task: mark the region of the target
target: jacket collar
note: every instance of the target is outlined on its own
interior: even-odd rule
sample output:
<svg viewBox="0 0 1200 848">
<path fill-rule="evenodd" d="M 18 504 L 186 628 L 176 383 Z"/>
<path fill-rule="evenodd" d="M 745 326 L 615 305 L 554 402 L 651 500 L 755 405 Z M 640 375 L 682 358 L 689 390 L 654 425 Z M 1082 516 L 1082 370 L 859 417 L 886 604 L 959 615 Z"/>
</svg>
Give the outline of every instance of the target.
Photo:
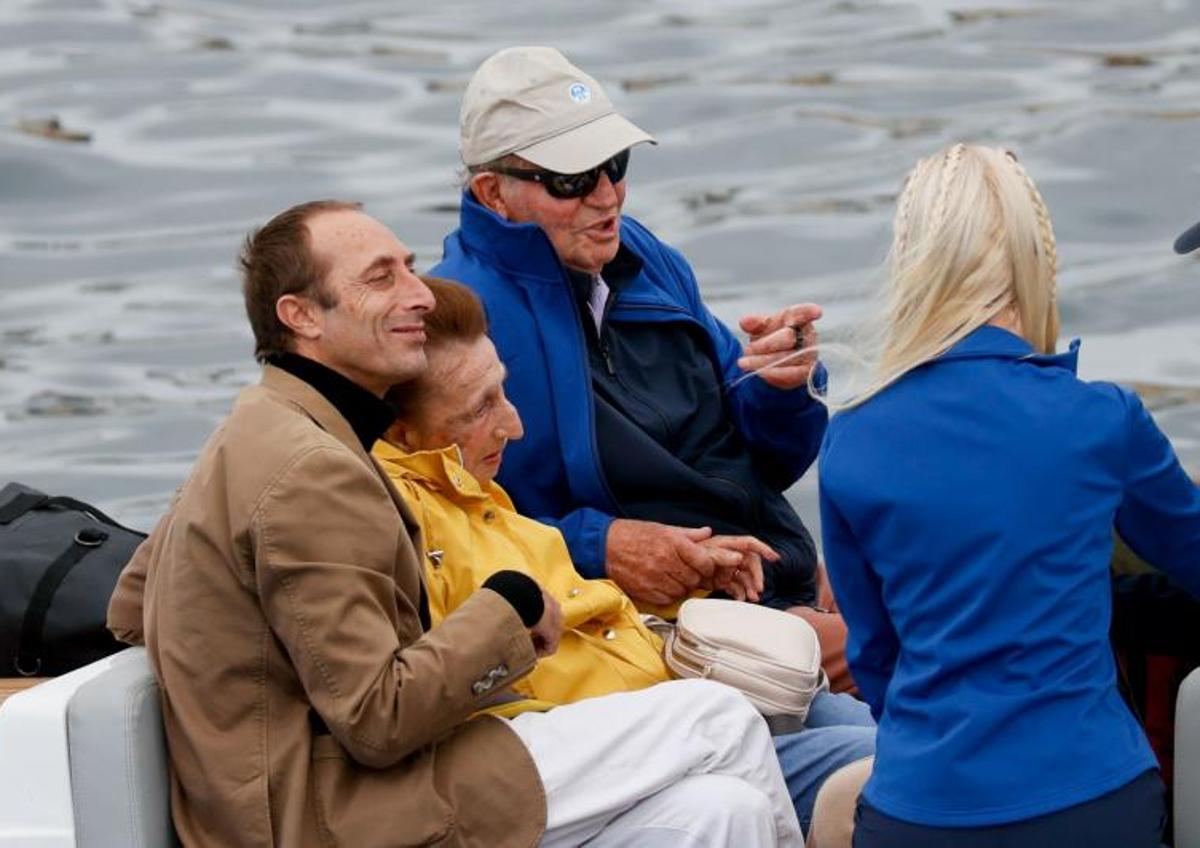
<svg viewBox="0 0 1200 848">
<path fill-rule="evenodd" d="M 267 362 L 302 380 L 318 391 L 347 420 L 364 450 L 369 451 L 376 440 L 380 438 L 394 419 L 394 413 L 390 406 L 377 396 L 340 373 L 316 361 L 301 355 L 289 352 L 271 356 Z"/>
<path fill-rule="evenodd" d="M 1027 340 L 1007 330 L 991 325 L 983 325 L 970 333 L 938 358 L 937 362 L 979 358 L 1002 358 L 1026 361 L 1040 366 L 1064 368 L 1076 374 L 1080 342 L 1078 338 L 1071 341 L 1067 352 L 1052 354 L 1037 354 Z"/>
<path fill-rule="evenodd" d="M 321 392 L 304 380 L 280 368 L 268 363 L 263 366 L 261 383 L 263 387 L 282 396 L 289 403 L 300 410 L 323 430 L 333 436 L 369 463 L 369 457 L 349 421 Z"/>
<path fill-rule="evenodd" d="M 374 456 L 391 472 L 431 491 L 441 492 L 452 500 L 461 501 L 495 499 L 504 507 L 512 509 L 512 504 L 504 490 L 496 483 L 481 483 L 462 465 L 460 449 L 455 445 L 440 449 L 409 452 L 385 440 L 379 440 L 373 450 Z"/>
<path fill-rule="evenodd" d="M 548 282 L 561 283 L 564 272 L 551 243 L 540 226 L 532 223 L 516 223 L 506 220 L 478 201 L 468 188 L 463 193 L 460 205 L 460 232 L 462 238 L 472 252 L 482 255 L 491 263 L 503 267 L 506 271 L 527 278 L 538 278 Z"/>
<path fill-rule="evenodd" d="M 479 202 L 469 189 L 463 192 L 460 207 L 460 235 L 470 250 L 515 276 L 558 284 L 570 273 L 560 260 L 544 230 L 535 223 L 517 223 L 507 220 Z M 627 247 L 624 222 L 622 217 L 620 247 L 614 259 L 602 272 L 607 282 L 625 282 L 637 276 L 642 267 L 642 260 Z"/>
</svg>

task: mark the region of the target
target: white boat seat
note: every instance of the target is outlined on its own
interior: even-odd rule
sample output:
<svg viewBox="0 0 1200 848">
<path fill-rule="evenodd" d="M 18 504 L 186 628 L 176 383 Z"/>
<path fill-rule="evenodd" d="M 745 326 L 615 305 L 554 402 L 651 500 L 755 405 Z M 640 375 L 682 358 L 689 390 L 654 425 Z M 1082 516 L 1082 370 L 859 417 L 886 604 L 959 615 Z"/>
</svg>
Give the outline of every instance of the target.
<svg viewBox="0 0 1200 848">
<path fill-rule="evenodd" d="M 113 848 L 173 848 L 179 844 L 170 820 L 168 761 L 162 725 L 158 688 L 143 648 L 129 649 L 15 695 L 0 705 L 0 846 L 30 848 Z"/>
<path fill-rule="evenodd" d="M 179 845 L 170 820 L 168 760 L 163 736 L 158 689 L 143 648 L 133 648 L 19 693 L 0 704 L 0 848 L 174 848 Z M 1200 848 L 1200 671 L 1191 672 L 1180 687 L 1176 711 L 1174 800 L 1176 848 Z"/>
<path fill-rule="evenodd" d="M 143 649 L 124 651 L 110 669 L 81 686 L 69 702 L 67 715 L 69 756 L 78 848 L 125 845 L 135 848 L 161 848 L 178 845 L 170 819 L 168 764 L 158 687 Z"/>
<path fill-rule="evenodd" d="M 1200 668 L 1189 673 L 1181 685 L 1176 704 L 1174 770 L 1174 814 L 1175 848 L 1200 848 Z"/>
</svg>

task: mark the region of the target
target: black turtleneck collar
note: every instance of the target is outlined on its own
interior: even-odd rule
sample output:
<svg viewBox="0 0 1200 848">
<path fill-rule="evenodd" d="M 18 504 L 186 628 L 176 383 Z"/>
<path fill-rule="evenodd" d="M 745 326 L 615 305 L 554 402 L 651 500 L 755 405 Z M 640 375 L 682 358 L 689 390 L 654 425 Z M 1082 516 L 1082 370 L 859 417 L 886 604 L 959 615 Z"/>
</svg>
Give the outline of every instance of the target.
<svg viewBox="0 0 1200 848">
<path fill-rule="evenodd" d="M 267 361 L 309 384 L 328 400 L 349 423 L 366 451 L 370 451 L 374 443 L 395 420 L 395 414 L 389 405 L 371 392 L 339 373 L 311 359 L 295 353 L 288 352 L 269 356 Z"/>
</svg>

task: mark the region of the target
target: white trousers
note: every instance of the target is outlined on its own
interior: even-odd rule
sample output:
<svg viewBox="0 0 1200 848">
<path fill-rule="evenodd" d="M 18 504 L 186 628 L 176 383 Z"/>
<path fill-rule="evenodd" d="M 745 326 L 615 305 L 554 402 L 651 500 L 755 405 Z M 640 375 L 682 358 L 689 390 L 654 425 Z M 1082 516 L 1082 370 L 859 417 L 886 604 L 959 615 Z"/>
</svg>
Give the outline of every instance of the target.
<svg viewBox="0 0 1200 848">
<path fill-rule="evenodd" d="M 767 726 L 753 706 L 736 690 L 708 680 L 677 680 L 638 691 L 584 700 L 543 713 L 522 713 L 509 722 L 529 750 L 546 790 L 548 824 L 541 844 L 547 848 L 628 846 L 706 848 L 747 848 L 803 845 L 803 837 Z"/>
</svg>

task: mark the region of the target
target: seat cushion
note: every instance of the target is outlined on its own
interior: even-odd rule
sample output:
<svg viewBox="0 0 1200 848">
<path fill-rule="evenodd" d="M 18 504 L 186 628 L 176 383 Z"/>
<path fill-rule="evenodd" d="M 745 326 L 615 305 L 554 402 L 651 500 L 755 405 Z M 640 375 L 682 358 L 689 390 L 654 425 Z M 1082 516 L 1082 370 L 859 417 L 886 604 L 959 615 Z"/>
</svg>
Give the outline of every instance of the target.
<svg viewBox="0 0 1200 848">
<path fill-rule="evenodd" d="M 68 744 L 77 845 L 83 848 L 120 845 L 135 848 L 164 848 L 179 845 L 170 820 L 168 761 L 163 732 L 159 691 L 144 649 L 134 647 L 113 658 L 111 668 L 81 686 L 71 699 L 67 711 Z"/>
</svg>

